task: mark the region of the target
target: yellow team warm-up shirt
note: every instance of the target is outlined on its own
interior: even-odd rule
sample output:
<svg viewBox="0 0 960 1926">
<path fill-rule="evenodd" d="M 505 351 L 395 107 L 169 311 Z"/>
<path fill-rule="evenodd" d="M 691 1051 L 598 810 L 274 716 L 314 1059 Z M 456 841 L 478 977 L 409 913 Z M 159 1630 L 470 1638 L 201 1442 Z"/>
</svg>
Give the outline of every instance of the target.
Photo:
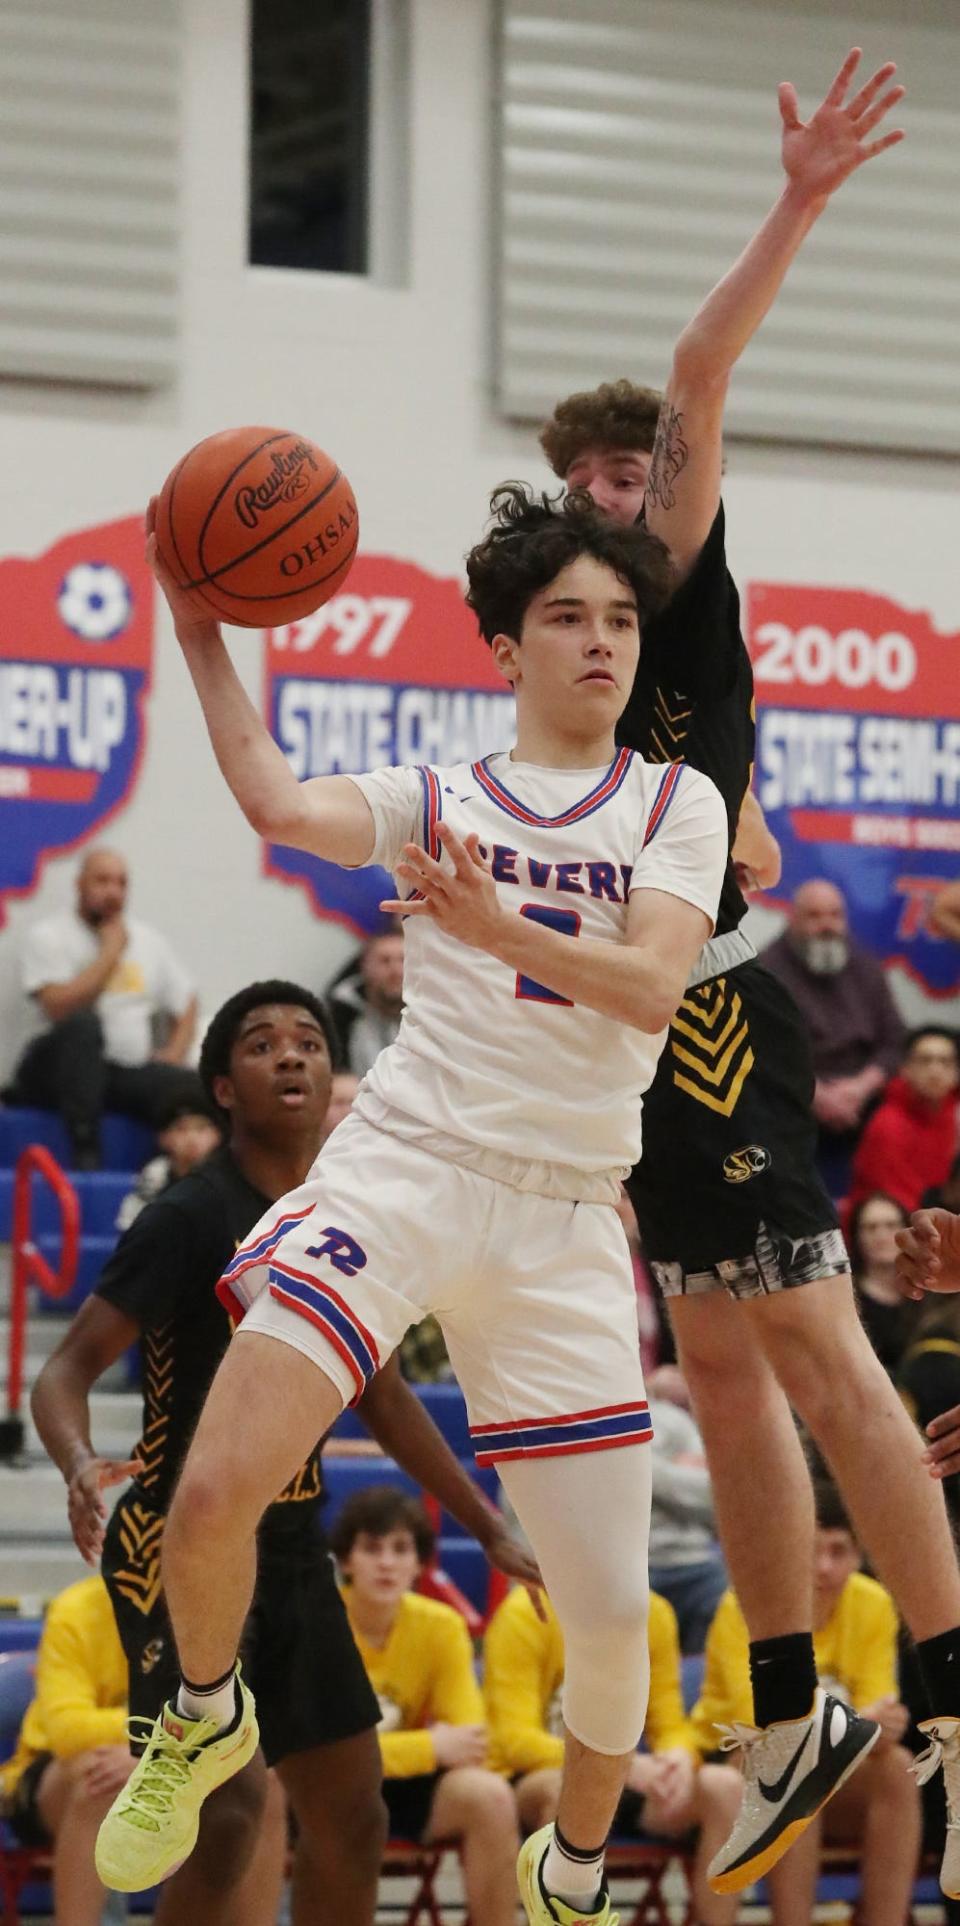
<svg viewBox="0 0 960 1926">
<path fill-rule="evenodd" d="M 859 1572 L 849 1578 L 827 1623 L 814 1634 L 816 1666 L 821 1682 L 856 1709 L 861 1709 L 888 1695 L 897 1695 L 897 1614 L 891 1597 L 879 1583 Z M 735 1593 L 728 1591 L 721 1600 L 708 1633 L 703 1691 L 690 1717 L 700 1750 L 706 1755 L 715 1751 L 718 1744 L 717 1723 L 754 1722 L 749 1669 L 749 1636 Z"/>
<path fill-rule="evenodd" d="M 552 1607 L 545 1598 L 546 1622 L 539 1621 L 526 1590 L 516 1586 L 500 1606 L 488 1628 L 484 1643 L 484 1689 L 491 1740 L 491 1765 L 512 1776 L 547 1767 L 561 1767 L 564 1753 L 559 1697 L 564 1671 L 564 1652 L 561 1628 Z M 644 1738 L 653 1753 L 682 1748 L 696 1753 L 696 1744 L 683 1708 L 677 1619 L 671 1605 L 659 1595 L 651 1594 L 649 1619 L 650 1695 Z"/>
<path fill-rule="evenodd" d="M 0 1788 L 8 1797 L 31 1761 L 43 1751 L 65 1760 L 96 1747 L 126 1743 L 127 1667 L 107 1589 L 99 1576 L 92 1576 L 69 1587 L 52 1602 L 45 1618 L 37 1660 L 35 1696 L 25 1715 L 15 1755 L 0 1770 Z"/>
<path fill-rule="evenodd" d="M 367 1643 L 350 1614 L 350 1586 L 343 1593 L 356 1644 L 381 1707 L 379 1738 L 384 1776 L 395 1779 L 434 1773 L 438 1767 L 429 1726 L 434 1723 L 481 1726 L 485 1721 L 483 1702 L 474 1671 L 472 1647 L 464 1618 L 450 1606 L 410 1593 L 404 1595 L 387 1644 L 379 1648 Z"/>
</svg>

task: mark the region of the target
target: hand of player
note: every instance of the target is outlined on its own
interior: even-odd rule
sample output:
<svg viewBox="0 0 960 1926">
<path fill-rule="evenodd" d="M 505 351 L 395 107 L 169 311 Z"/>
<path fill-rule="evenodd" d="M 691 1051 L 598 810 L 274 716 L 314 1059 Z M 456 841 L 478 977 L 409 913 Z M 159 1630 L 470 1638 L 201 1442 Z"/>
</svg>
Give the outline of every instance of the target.
<svg viewBox="0 0 960 1926">
<path fill-rule="evenodd" d="M 940 1208 L 915 1211 L 908 1226 L 894 1233 L 898 1249 L 895 1274 L 899 1289 L 905 1297 L 919 1301 L 926 1292 L 950 1294 L 960 1291 L 960 1216 Z"/>
<path fill-rule="evenodd" d="M 195 603 L 192 596 L 178 585 L 166 567 L 158 550 L 155 531 L 158 497 L 151 497 L 145 516 L 146 540 L 146 561 L 157 580 L 171 611 L 178 640 L 183 644 L 192 641 L 205 641 L 220 635 L 219 622 L 200 604 Z"/>
<path fill-rule="evenodd" d="M 94 1749 L 86 1755 L 82 1771 L 83 1790 L 89 1798 L 113 1798 L 128 1780 L 136 1762 L 126 1746 L 101 1746 Z"/>
<path fill-rule="evenodd" d="M 894 62 L 885 63 L 847 104 L 844 100 L 862 53 L 855 48 L 846 57 L 823 102 L 806 124 L 799 119 L 797 91 L 789 81 L 780 84 L 778 96 L 782 125 L 782 162 L 792 189 L 809 202 L 825 201 L 859 166 L 905 138 L 903 130 L 897 128 L 870 142 L 868 136 L 906 92 L 902 85 L 887 86 L 896 70 Z"/>
<path fill-rule="evenodd" d="M 438 1767 L 445 1768 L 460 1766 L 481 1765 L 485 1763 L 488 1750 L 488 1734 L 485 1726 L 452 1725 L 438 1722 L 429 1728 L 433 1742 Z"/>
<path fill-rule="evenodd" d="M 940 1480 L 960 1472 L 960 1404 L 940 1414 L 926 1425 L 926 1437 L 931 1441 L 921 1456 L 933 1478 Z"/>
<path fill-rule="evenodd" d="M 87 1563 L 97 1565 L 102 1551 L 107 1513 L 101 1494 L 103 1490 L 140 1473 L 143 1468 L 139 1460 L 117 1461 L 95 1456 L 87 1459 L 73 1474 L 68 1482 L 67 1510 L 70 1527 L 76 1546 Z"/>
<path fill-rule="evenodd" d="M 897 1744 L 902 1738 L 910 1722 L 910 1714 L 908 1708 L 893 1695 L 886 1695 L 872 1705 L 862 1708 L 862 1715 L 876 1722 L 880 1727 L 882 1736 L 880 1744 Z"/>
<path fill-rule="evenodd" d="M 418 900 L 387 900 L 379 906 L 384 912 L 409 916 L 430 916 L 442 930 L 470 947 L 492 951 L 507 915 L 500 905 L 489 866 L 480 853 L 478 836 L 472 832 L 463 843 L 447 824 L 439 823 L 436 832 L 450 863 L 442 866 L 416 844 L 406 844 L 396 873 L 422 894 Z"/>
<path fill-rule="evenodd" d="M 538 1618 L 545 1623 L 546 1615 L 542 1597 L 543 1580 L 537 1563 L 524 1543 L 513 1534 L 498 1514 L 491 1514 L 489 1529 L 479 1539 L 489 1563 L 510 1577 L 520 1580 L 525 1586 Z"/>
</svg>

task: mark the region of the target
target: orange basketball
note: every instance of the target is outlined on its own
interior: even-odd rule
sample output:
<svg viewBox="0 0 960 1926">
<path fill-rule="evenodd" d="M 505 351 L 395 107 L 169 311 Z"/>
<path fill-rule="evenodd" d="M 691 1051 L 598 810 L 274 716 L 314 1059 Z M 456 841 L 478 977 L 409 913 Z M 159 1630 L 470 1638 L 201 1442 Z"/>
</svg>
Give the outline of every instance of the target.
<svg viewBox="0 0 960 1926">
<path fill-rule="evenodd" d="M 166 479 L 158 502 L 156 537 L 161 558 L 181 588 L 188 590 L 197 608 L 231 624 L 254 628 L 282 625 L 306 616 L 333 596 L 344 581 L 356 553 L 359 529 L 358 509 L 350 484 L 330 456 L 304 437 L 282 430 L 248 427 L 218 433 L 196 444 Z"/>
</svg>

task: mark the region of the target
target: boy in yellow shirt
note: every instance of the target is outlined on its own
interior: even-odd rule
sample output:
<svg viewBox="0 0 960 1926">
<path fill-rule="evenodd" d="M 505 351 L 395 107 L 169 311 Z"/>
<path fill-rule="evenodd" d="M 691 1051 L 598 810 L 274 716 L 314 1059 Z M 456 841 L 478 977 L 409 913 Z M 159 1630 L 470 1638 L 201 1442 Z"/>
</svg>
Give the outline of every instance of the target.
<svg viewBox="0 0 960 1926">
<path fill-rule="evenodd" d="M 397 1489 L 383 1485 L 360 1492 L 344 1506 L 330 1539 L 345 1581 L 344 1597 L 353 1635 L 382 1710 L 379 1733 L 390 1834 L 426 1844 L 443 1839 L 459 1843 L 469 1916 L 485 1926 L 515 1926 L 518 1836 L 515 1803 L 508 1783 L 488 1765 L 488 1736 L 466 1623 L 455 1609 L 414 1594 L 410 1589 L 433 1550 L 434 1536 L 422 1505 Z"/>
<path fill-rule="evenodd" d="M 835 1793 L 819 1818 L 767 1875 L 775 1926 L 808 1926 L 812 1918 L 821 1842 L 861 1847 L 863 1917 L 873 1926 L 903 1926 L 910 1915 L 910 1897 L 920 1849 L 921 1817 L 918 1784 L 910 1772 L 911 1755 L 900 1743 L 910 1718 L 899 1698 L 897 1670 L 897 1612 L 887 1591 L 860 1571 L 861 1552 L 836 1489 L 824 1479 L 815 1484 L 814 1645 L 819 1680 L 829 1692 L 879 1723 L 882 1735 L 856 1774 Z M 720 1725 L 741 1742 L 746 1772 L 750 1772 L 754 1742 L 747 1628 L 734 1592 L 728 1591 L 720 1602 L 708 1635 L 703 1691 L 690 1719 L 702 1754 L 716 1752 Z"/>
<path fill-rule="evenodd" d="M 739 1780 L 727 1765 L 702 1764 L 682 1702 L 679 1638 L 675 1612 L 666 1600 L 654 1593 L 649 1600 L 650 1693 L 644 1739 L 650 1751 L 638 1752 L 632 1761 L 613 1832 L 642 1831 L 676 1839 L 695 1829 L 699 1830 L 691 1881 L 695 1919 L 703 1926 L 730 1926 L 737 1916 L 738 1898 L 712 1894 L 706 1880 L 706 1866 L 730 1830 L 740 1802 Z M 484 1687 L 491 1742 L 491 1764 L 512 1777 L 523 1831 L 532 1832 L 555 1820 L 564 1750 L 559 1696 L 565 1667 L 562 1633 L 553 1609 L 545 1599 L 545 1618 L 540 1620 L 525 1589 L 514 1588 L 494 1615 L 484 1641 Z"/>
<path fill-rule="evenodd" d="M 105 1893 L 94 1867 L 94 1845 L 100 1821 L 133 1768 L 126 1732 L 127 1669 L 106 1587 L 98 1575 L 71 1585 L 52 1602 L 47 1613 L 37 1659 L 35 1696 L 25 1715 L 15 1755 L 0 1769 L 3 1814 L 22 1844 L 53 1848 L 54 1917 L 58 1926 L 99 1926 Z"/>
</svg>

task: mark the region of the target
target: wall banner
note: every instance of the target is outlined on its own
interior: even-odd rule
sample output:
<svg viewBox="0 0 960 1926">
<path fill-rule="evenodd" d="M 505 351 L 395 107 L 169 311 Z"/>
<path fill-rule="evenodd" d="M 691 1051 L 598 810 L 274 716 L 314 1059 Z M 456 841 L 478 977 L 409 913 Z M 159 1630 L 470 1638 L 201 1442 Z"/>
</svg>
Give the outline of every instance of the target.
<svg viewBox="0 0 960 1926">
<path fill-rule="evenodd" d="M 351 568 L 349 588 L 306 619 L 266 633 L 264 714 L 298 779 L 340 773 L 360 773 L 391 764 L 448 764 L 471 760 L 508 745 L 514 738 L 514 703 L 464 602 L 461 583 L 392 558 L 361 555 Z M 378 902 L 394 889 L 382 868 L 350 872 L 285 846 L 264 845 L 265 872 L 305 887 L 315 913 L 367 934 L 383 924 Z"/>
<path fill-rule="evenodd" d="M 925 614 L 904 609 L 880 595 L 854 590 L 753 583 L 748 596 L 749 647 L 753 658 L 758 715 L 755 787 L 770 824 L 783 849 L 784 869 L 778 897 L 783 902 L 809 877 L 826 877 L 844 890 L 855 934 L 888 964 L 898 963 L 930 994 L 947 997 L 960 991 L 960 955 L 956 946 L 937 937 L 928 925 L 929 904 L 939 886 L 960 874 L 960 660 L 957 636 L 938 633 Z"/>
<path fill-rule="evenodd" d="M 143 751 L 152 663 L 155 584 L 143 558 L 143 517 L 134 516 L 69 535 L 38 557 L 0 559 L 0 811 L 0 923 L 7 896 L 29 894 L 37 887 L 44 860 L 94 836 L 132 795 Z"/>
</svg>

